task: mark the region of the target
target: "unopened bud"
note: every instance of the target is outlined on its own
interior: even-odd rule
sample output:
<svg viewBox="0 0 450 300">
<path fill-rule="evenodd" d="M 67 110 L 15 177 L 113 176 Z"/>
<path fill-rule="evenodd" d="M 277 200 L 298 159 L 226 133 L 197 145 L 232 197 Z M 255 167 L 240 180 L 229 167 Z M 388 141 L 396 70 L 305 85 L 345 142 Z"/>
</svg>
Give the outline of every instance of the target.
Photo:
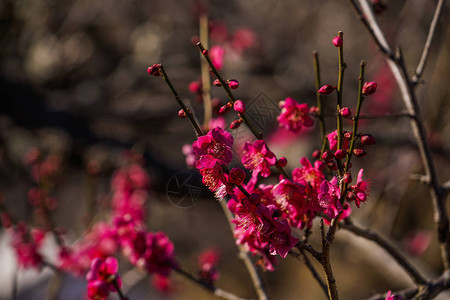
<svg viewBox="0 0 450 300">
<path fill-rule="evenodd" d="M 339 113 L 340 113 L 342 117 L 346 118 L 350 118 L 351 116 L 351 112 L 349 108 L 348 107 L 344 107 L 340 109 Z"/>
<path fill-rule="evenodd" d="M 232 89 L 237 89 L 239 87 L 239 83 L 238 81 L 234 79 L 230 79 L 229 81 L 228 79 L 228 86 Z"/>
<path fill-rule="evenodd" d="M 313 158 L 318 159 L 320 158 L 321 150 L 315 150 L 312 154 L 312 156 Z"/>
<path fill-rule="evenodd" d="M 241 119 L 237 119 L 239 120 L 235 120 L 230 124 L 229 128 L 230 126 L 230 129 L 236 129 L 240 127 L 240 126 L 243 122 L 243 120 Z"/>
<path fill-rule="evenodd" d="M 336 161 L 328 161 L 327 163 L 327 167 L 331 169 L 332 170 L 337 170 L 337 166 L 335 162 Z"/>
<path fill-rule="evenodd" d="M 287 164 L 287 159 L 284 157 L 282 157 L 277 160 L 277 164 L 281 167 L 285 167 Z"/>
<path fill-rule="evenodd" d="M 206 49 L 202 51 L 202 54 L 206 56 L 207 54 L 208 56 L 208 50 Z"/>
<path fill-rule="evenodd" d="M 362 89 L 362 94 L 367 96 L 375 93 L 377 88 L 377 83 L 375 82 L 365 82 Z"/>
<path fill-rule="evenodd" d="M 353 150 L 353 154 L 357 157 L 359 158 L 363 157 L 367 155 L 366 151 L 362 149 L 357 148 Z"/>
<path fill-rule="evenodd" d="M 334 89 L 336 89 L 336 87 L 329 84 L 327 84 L 323 86 L 317 91 L 321 94 L 326 95 L 327 95 L 333 92 Z"/>
<path fill-rule="evenodd" d="M 149 75 L 155 76 L 157 77 L 161 75 L 161 71 L 160 73 L 161 68 L 161 64 L 155 64 L 153 65 L 149 67 L 148 67 L 147 71 Z"/>
<path fill-rule="evenodd" d="M 318 107 L 316 106 L 311 106 L 309 111 L 311 115 L 312 114 L 315 115 L 319 115 L 320 111 Z"/>
<path fill-rule="evenodd" d="M 213 85 L 216 86 L 222 86 L 222 85 L 219 79 L 215 79 L 213 82 Z"/>
<path fill-rule="evenodd" d="M 325 161 L 329 161 L 333 159 L 334 158 L 334 154 L 330 151 L 328 150 L 324 152 L 322 156 L 322 157 Z"/>
<path fill-rule="evenodd" d="M 187 116 L 186 112 L 182 109 L 181 108 L 178 112 L 178 115 L 179 117 L 185 119 L 183 118 L 187 118 Z"/>
<path fill-rule="evenodd" d="M 373 136 L 369 134 L 363 134 L 365 135 L 361 135 L 361 140 L 362 144 L 367 145 L 371 145 L 375 144 L 375 140 Z"/>
<path fill-rule="evenodd" d="M 235 167 L 230 170 L 228 180 L 231 183 L 237 185 L 241 185 L 245 179 L 246 176 L 244 171 L 240 168 Z"/>
<path fill-rule="evenodd" d="M 332 43 L 333 43 L 335 47 L 341 47 L 343 45 L 343 41 L 342 37 L 338 36 L 337 35 L 334 39 L 333 37 Z"/>
<path fill-rule="evenodd" d="M 219 115 L 222 114 L 226 113 L 227 112 L 231 109 L 232 105 L 229 101 L 228 103 L 222 106 L 219 110 Z"/>
<path fill-rule="evenodd" d="M 240 100 L 238 100 L 234 102 L 234 109 L 235 111 L 240 113 L 244 113 L 246 108 L 244 103 Z"/>
<path fill-rule="evenodd" d="M 342 149 L 339 149 L 335 151 L 334 155 L 337 159 L 341 159 L 345 158 L 346 154 L 346 151 Z"/>
<path fill-rule="evenodd" d="M 352 182 L 352 177 L 350 172 L 348 172 L 344 174 L 343 177 L 343 182 L 347 184 L 348 184 Z"/>
</svg>

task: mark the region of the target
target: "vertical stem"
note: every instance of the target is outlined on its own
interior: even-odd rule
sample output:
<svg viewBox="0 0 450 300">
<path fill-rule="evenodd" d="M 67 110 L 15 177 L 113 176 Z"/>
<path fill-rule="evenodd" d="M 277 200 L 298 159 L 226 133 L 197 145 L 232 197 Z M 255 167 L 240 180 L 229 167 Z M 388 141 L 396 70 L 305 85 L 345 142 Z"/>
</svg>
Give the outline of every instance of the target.
<svg viewBox="0 0 450 300">
<path fill-rule="evenodd" d="M 321 95 L 318 91 L 321 87 L 319 58 L 318 51 L 314 50 L 316 51 L 313 51 L 313 57 L 315 76 L 315 86 L 317 106 L 319 110 L 319 115 L 317 116 L 319 120 L 319 124 L 322 140 L 321 155 L 319 156 L 323 156 L 322 155 L 326 149 L 327 142 L 326 129 L 324 118 L 323 104 Z"/>
<path fill-rule="evenodd" d="M 211 94 L 210 92 L 211 88 L 209 66 L 206 60 L 201 59 L 201 69 L 202 90 L 202 94 L 204 113 L 203 127 L 206 129 L 212 116 L 212 111 Z M 201 14 L 199 20 L 200 42 L 205 45 L 206 48 L 208 48 L 209 37 L 208 24 L 208 16 L 205 14 Z M 200 54 L 200 59 L 202 55 Z"/>
<path fill-rule="evenodd" d="M 346 66 L 344 61 L 343 52 L 343 43 L 342 45 L 338 47 L 339 70 L 338 78 L 337 95 L 337 126 L 338 144 L 337 149 L 341 149 L 342 148 L 343 140 L 343 132 L 342 117 L 339 112 L 342 107 L 342 93 L 343 87 L 344 73 Z M 338 36 L 342 38 L 343 40 L 343 32 L 339 30 L 338 35 Z"/>
<path fill-rule="evenodd" d="M 352 154 L 357 137 L 358 132 L 358 125 L 360 112 L 362 104 L 364 98 L 362 94 L 362 89 L 364 81 L 364 77 L 365 61 L 360 62 L 360 74 L 358 80 L 359 80 L 358 93 L 358 98 L 356 112 L 354 116 L 353 123 L 353 128 L 351 142 L 350 146 L 349 151 L 347 155 L 346 163 L 344 173 L 348 171 Z"/>
<path fill-rule="evenodd" d="M 129 298 L 125 297 L 118 284 L 116 278 L 114 278 L 112 282 L 116 290 L 119 295 L 119 298 L 122 300 L 127 300 L 127 299 L 129 300 Z"/>
</svg>

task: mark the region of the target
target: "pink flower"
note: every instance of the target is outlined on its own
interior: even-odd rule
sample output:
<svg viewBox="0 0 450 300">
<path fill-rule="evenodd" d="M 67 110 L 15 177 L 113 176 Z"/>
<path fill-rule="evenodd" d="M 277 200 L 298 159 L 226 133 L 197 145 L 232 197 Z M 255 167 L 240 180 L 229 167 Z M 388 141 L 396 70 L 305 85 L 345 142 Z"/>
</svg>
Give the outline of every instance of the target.
<svg viewBox="0 0 450 300">
<path fill-rule="evenodd" d="M 330 148 L 332 151 L 336 151 L 337 149 L 337 140 L 338 142 L 337 130 L 335 130 L 327 135 L 328 143 L 329 141 Z M 343 140 L 342 149 L 347 150 L 349 147 L 351 139 L 352 132 L 343 131 Z"/>
<path fill-rule="evenodd" d="M 109 292 L 116 291 L 116 288 L 113 282 L 115 281 L 120 288 L 121 284 L 121 280 L 117 273 L 118 271 L 118 263 L 116 258 L 112 257 L 108 257 L 104 260 L 100 258 L 94 258 L 91 262 L 90 269 L 86 276 L 86 280 L 88 281 L 88 295 L 89 299 L 107 299 Z"/>
<path fill-rule="evenodd" d="M 254 46 L 257 40 L 256 34 L 251 30 L 246 28 L 240 28 L 234 32 L 231 43 L 232 48 L 239 53 L 241 53 L 249 49 Z"/>
<path fill-rule="evenodd" d="M 208 168 L 213 168 L 217 161 L 221 165 L 227 165 L 231 162 L 232 158 L 232 153 L 231 148 L 233 144 L 233 139 L 230 133 L 225 131 L 218 126 L 210 131 L 206 135 L 198 137 L 198 140 L 193 143 L 193 148 L 194 154 L 200 157 L 196 164 L 197 169 Z"/>
<path fill-rule="evenodd" d="M 310 127 L 314 125 L 314 121 L 309 115 L 309 109 L 307 104 L 303 103 L 299 105 L 293 98 L 289 97 L 280 102 L 281 112 L 277 119 L 280 125 L 296 133 L 300 131 L 302 127 Z"/>
<path fill-rule="evenodd" d="M 337 181 L 335 177 L 330 182 L 326 180 L 323 181 L 320 186 L 320 191 L 318 195 L 319 205 L 323 208 L 325 213 L 331 218 L 335 218 L 338 214 L 343 208 L 340 202 L 340 190 L 337 185 Z"/>
<path fill-rule="evenodd" d="M 16 227 L 13 229 L 12 236 L 12 245 L 15 251 L 18 261 L 19 266 L 23 268 L 39 268 L 43 261 L 42 257 L 39 252 L 39 250 L 42 245 L 45 232 L 39 230 L 39 231 L 34 230 L 34 231 L 29 230 L 25 223 L 18 223 Z"/>
<path fill-rule="evenodd" d="M 271 174 L 270 167 L 276 164 L 276 156 L 269 150 L 268 150 L 264 140 L 257 140 L 253 144 L 246 142 L 244 146 L 242 158 L 241 160 L 244 167 L 253 171 L 253 177 L 260 173 L 262 177 L 267 177 Z"/>
<path fill-rule="evenodd" d="M 245 104 L 241 100 L 237 100 L 236 102 L 235 100 L 234 106 L 234 110 L 237 112 L 241 113 L 245 112 L 246 106 L 245 108 Z"/>
<path fill-rule="evenodd" d="M 182 152 L 186 157 L 185 161 L 187 166 L 190 168 L 194 167 L 197 160 L 198 160 L 198 156 L 195 155 L 191 144 L 184 144 L 182 148 Z"/>
<path fill-rule="evenodd" d="M 351 201 L 353 200 L 358 208 L 360 207 L 360 203 L 366 201 L 370 188 L 368 180 L 362 180 L 363 174 L 363 169 L 360 169 L 359 174 L 358 172 L 357 182 L 355 185 L 349 186 L 350 191 L 348 193 L 346 198 Z"/>
<path fill-rule="evenodd" d="M 389 290 L 386 295 L 386 296 L 385 300 L 401 300 L 404 299 L 400 296 L 398 296 L 393 293 Z"/>
<path fill-rule="evenodd" d="M 371 95 L 375 93 L 377 88 L 377 83 L 375 82 L 365 82 L 362 89 L 362 94 L 368 96 L 366 95 Z"/>
<path fill-rule="evenodd" d="M 177 264 L 174 257 L 174 247 L 172 243 L 169 239 L 165 234 L 161 232 L 155 233 L 147 233 L 145 239 L 145 250 L 141 257 L 137 260 L 137 266 L 138 266 L 146 270 L 150 273 L 154 273 L 158 274 L 162 276 L 168 276 L 172 268 L 176 266 Z"/>
<path fill-rule="evenodd" d="M 213 248 L 206 250 L 199 254 L 198 261 L 199 269 L 199 275 L 202 281 L 210 285 L 212 285 L 219 277 L 219 273 L 216 268 L 218 264 L 219 260 L 219 254 L 218 250 Z"/>
<path fill-rule="evenodd" d="M 224 62 L 224 58 L 225 50 L 223 47 L 215 45 L 216 46 L 212 46 L 209 50 L 209 55 L 215 67 L 219 70 L 223 68 Z"/>
</svg>

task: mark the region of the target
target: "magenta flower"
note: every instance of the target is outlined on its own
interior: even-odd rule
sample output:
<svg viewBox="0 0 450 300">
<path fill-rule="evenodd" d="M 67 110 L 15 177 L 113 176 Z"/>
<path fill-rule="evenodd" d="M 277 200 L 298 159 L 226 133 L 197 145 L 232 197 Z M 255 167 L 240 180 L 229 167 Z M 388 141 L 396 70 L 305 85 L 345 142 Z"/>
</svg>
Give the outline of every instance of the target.
<svg viewBox="0 0 450 300">
<path fill-rule="evenodd" d="M 209 50 L 209 55 L 214 66 L 219 70 L 223 68 L 224 62 L 225 49 L 221 46 L 214 45 L 216 46 L 212 46 Z"/>
<path fill-rule="evenodd" d="M 177 265 L 174 255 L 174 248 L 173 244 L 166 235 L 162 232 L 158 232 L 156 233 L 147 233 L 145 240 L 145 251 L 141 257 L 137 262 L 137 266 L 138 266 L 146 270 L 150 273 L 154 273 L 158 274 L 162 276 L 168 276 L 173 267 Z"/>
<path fill-rule="evenodd" d="M 233 144 L 233 139 L 230 133 L 225 131 L 221 127 L 217 127 L 209 131 L 206 135 L 198 137 L 198 140 L 193 143 L 193 150 L 194 154 L 200 157 L 196 164 L 197 169 L 208 168 L 213 168 L 216 162 L 222 165 L 227 165 L 231 162 L 232 158 L 232 153 L 231 148 Z"/>
<path fill-rule="evenodd" d="M 356 184 L 349 187 L 350 191 L 347 195 L 347 199 L 350 200 L 354 200 L 357 207 L 359 208 L 361 203 L 361 202 L 365 202 L 367 199 L 370 188 L 368 180 L 362 180 L 363 174 L 363 169 L 360 169 L 358 175 Z"/>
<path fill-rule="evenodd" d="M 314 125 L 314 121 L 309 115 L 309 110 L 308 105 L 304 103 L 300 104 L 296 102 L 293 98 L 289 97 L 284 100 L 280 102 L 281 112 L 277 119 L 280 125 L 285 128 L 296 133 L 300 131 L 302 127 L 310 127 Z"/>
<path fill-rule="evenodd" d="M 86 276 L 89 299 L 107 299 L 109 292 L 117 291 L 113 282 L 115 281 L 120 288 L 121 284 L 121 280 L 118 274 L 118 263 L 116 258 L 112 257 L 108 257 L 104 260 L 100 258 L 94 258 L 91 262 L 90 269 Z"/>
<path fill-rule="evenodd" d="M 336 151 L 338 142 L 337 130 L 335 130 L 327 135 L 328 143 L 329 141 L 330 148 L 332 151 Z M 351 139 L 352 132 L 343 131 L 343 138 L 342 149 L 347 150 L 349 147 Z"/>
<path fill-rule="evenodd" d="M 256 140 L 253 144 L 246 142 L 244 146 L 242 158 L 241 160 L 244 167 L 253 171 L 253 176 L 257 176 L 257 174 L 261 174 L 262 177 L 267 177 L 271 174 L 270 167 L 276 164 L 276 156 L 269 150 L 268 150 L 264 140 Z"/>
<path fill-rule="evenodd" d="M 319 205 L 324 209 L 324 213 L 326 214 L 331 218 L 335 218 L 338 214 L 343 208 L 340 202 L 340 190 L 337 184 L 337 179 L 334 177 L 330 182 L 326 180 L 323 181 L 320 186 L 320 191 L 318 195 Z"/>
<path fill-rule="evenodd" d="M 217 249 L 213 248 L 206 250 L 199 254 L 198 260 L 199 270 L 199 275 L 202 281 L 210 285 L 211 285 L 218 279 L 220 275 L 216 268 L 218 264 L 220 257 L 219 253 Z"/>
<path fill-rule="evenodd" d="M 23 268 L 39 268 L 42 264 L 43 260 L 41 255 L 39 251 L 42 245 L 43 239 L 46 233 L 38 229 L 30 231 L 25 223 L 18 223 L 12 234 L 12 245 L 15 251 L 17 258 L 19 266 Z"/>
<path fill-rule="evenodd" d="M 398 296 L 393 293 L 389 290 L 386 294 L 386 296 L 385 300 L 402 300 L 404 299 L 400 296 Z"/>
</svg>

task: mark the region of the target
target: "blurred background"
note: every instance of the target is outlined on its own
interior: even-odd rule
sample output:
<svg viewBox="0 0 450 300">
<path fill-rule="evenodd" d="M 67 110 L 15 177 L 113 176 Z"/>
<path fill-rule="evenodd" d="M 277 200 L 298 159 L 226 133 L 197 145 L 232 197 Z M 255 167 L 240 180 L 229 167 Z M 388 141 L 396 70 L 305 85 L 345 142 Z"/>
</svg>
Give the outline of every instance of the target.
<svg viewBox="0 0 450 300">
<path fill-rule="evenodd" d="M 2 0 L 0 6 L 0 189 L 4 196 L 4 203 L 14 217 L 30 224 L 35 222 L 27 194 L 33 183 L 24 161 L 25 155 L 34 147 L 62 157 L 60 174 L 54 194 L 60 204 L 54 212 L 55 222 L 65 231 L 68 243 L 76 240 L 85 228 L 84 218 L 89 212 L 86 198 L 90 197 L 89 168 L 94 162 L 98 168 L 95 197 L 99 207 L 98 220 L 107 212 L 111 173 L 120 165 L 121 152 L 132 148 L 144 155 L 146 168 L 151 178 L 151 195 L 148 206 L 149 230 L 166 232 L 175 245 L 176 256 L 188 272 L 195 273 L 197 256 L 204 249 L 215 246 L 221 253 L 217 286 L 243 297 L 254 297 L 254 292 L 245 268 L 239 259 L 232 235 L 219 204 L 204 190 L 192 206 L 180 207 L 167 195 L 171 178 L 184 172 L 196 175 L 186 165 L 182 147 L 195 139 L 195 134 L 188 122 L 177 117 L 178 107 L 162 79 L 149 76 L 145 70 L 150 64 L 163 63 L 176 89 L 201 121 L 203 116 L 203 106 L 189 89 L 189 84 L 200 79 L 200 54 L 192 42 L 199 33 L 199 14 L 204 11 L 209 15 L 211 35 L 210 46 L 219 45 L 225 50 L 222 74 L 227 78 L 236 78 L 241 85 L 234 94 L 246 103 L 275 104 L 289 96 L 315 106 L 315 93 L 312 51 L 319 50 L 322 82 L 337 85 L 337 52 L 331 41 L 339 30 L 344 32 L 344 53 L 347 66 L 344 84 L 344 104 L 354 111 L 360 60 L 367 60 L 366 80 L 378 82 L 378 91 L 364 102 L 363 115 L 395 115 L 403 113 L 403 105 L 394 80 L 383 58 L 346 1 L 268 0 L 195 1 L 43 0 Z M 372 185 L 371 195 L 366 204 L 353 210 L 353 219 L 364 227 L 371 227 L 393 241 L 425 275 L 435 276 L 441 272 L 441 263 L 433 223 L 433 214 L 427 187 L 409 176 L 423 172 L 407 118 L 364 119 L 359 130 L 375 137 L 377 144 L 367 149 L 369 155 L 354 162 L 354 171 L 363 168 Z M 409 287 L 412 281 L 375 245 L 339 230 L 332 252 L 332 263 L 342 299 L 362 299 L 374 294 Z M 417 90 L 441 182 L 450 178 L 449 79 L 450 28 L 445 7 L 423 78 L 424 82 Z M 408 70 L 412 73 L 418 64 L 437 1 L 428 0 L 387 1 L 377 17 L 391 45 L 402 47 Z M 10 299 L 15 286 L 18 299 L 47 299 L 56 277 L 51 269 L 18 271 L 7 235 L 2 229 L 0 244 L 0 299 Z M 273 272 L 264 272 L 264 278 L 272 299 L 323 299 L 324 295 L 304 265 L 288 256 Z M 150 279 L 132 271 L 123 273 L 125 289 L 131 299 L 215 299 L 212 295 L 175 274 L 171 276 L 171 293 L 165 294 L 154 288 Z M 287 156 L 290 170 L 299 167 L 300 156 L 310 157 L 313 150 L 320 148 L 320 136 L 318 128 L 292 136 L 272 126 L 264 129 L 269 144 L 277 156 Z M 85 292 L 85 280 L 62 275 L 55 299 L 81 299 Z M 326 113 L 332 117 L 335 97 L 324 97 Z M 223 90 L 213 87 L 212 95 L 225 105 L 226 99 Z M 56 253 L 49 240 L 45 247 L 50 257 Z M 335 130 L 334 117 L 327 119 L 328 131 Z M 317 237 L 318 229 L 315 225 L 312 236 Z M 448 299 L 449 293 L 438 299 Z"/>
</svg>

